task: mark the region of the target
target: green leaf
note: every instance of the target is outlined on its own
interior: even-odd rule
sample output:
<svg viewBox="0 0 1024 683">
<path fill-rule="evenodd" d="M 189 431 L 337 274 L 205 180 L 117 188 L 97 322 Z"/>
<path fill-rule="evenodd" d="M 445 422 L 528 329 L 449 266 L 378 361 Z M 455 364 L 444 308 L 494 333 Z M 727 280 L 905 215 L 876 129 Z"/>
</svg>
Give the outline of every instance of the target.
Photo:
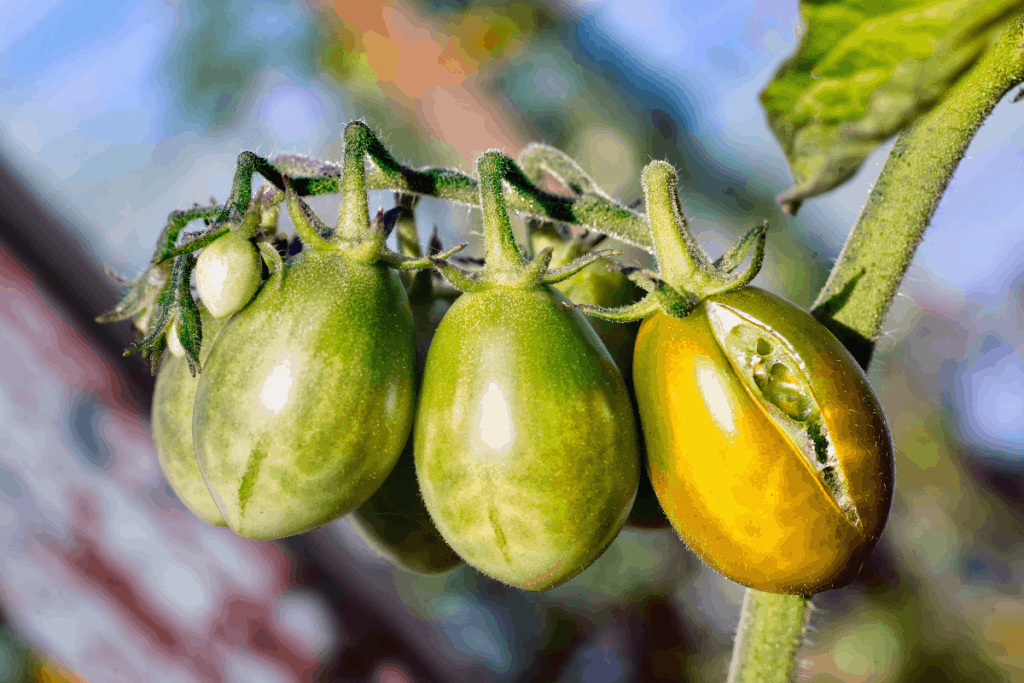
<svg viewBox="0 0 1024 683">
<path fill-rule="evenodd" d="M 797 51 L 782 66 L 761 96 L 770 125 L 787 155 L 796 184 L 778 198 L 786 210 L 794 214 L 803 200 L 833 189 L 851 177 L 876 147 L 940 102 L 955 83 L 965 76 L 1001 30 L 1024 9 L 1024 0 L 802 0 L 800 7 L 806 30 Z"/>
</svg>

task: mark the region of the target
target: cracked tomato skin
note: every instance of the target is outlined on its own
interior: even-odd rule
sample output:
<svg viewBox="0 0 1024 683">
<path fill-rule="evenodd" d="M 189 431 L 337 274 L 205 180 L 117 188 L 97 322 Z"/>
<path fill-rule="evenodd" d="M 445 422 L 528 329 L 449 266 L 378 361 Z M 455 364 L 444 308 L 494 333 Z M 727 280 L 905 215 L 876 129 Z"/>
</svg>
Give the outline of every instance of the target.
<svg viewBox="0 0 1024 683">
<path fill-rule="evenodd" d="M 863 371 L 834 335 L 800 308 L 763 290 L 750 287 L 710 297 L 687 317 L 679 320 L 659 312 L 644 321 L 638 336 L 634 366 L 634 380 L 654 488 L 669 519 L 688 546 L 717 571 L 745 586 L 776 593 L 808 594 L 849 584 L 878 540 L 888 516 L 894 485 L 894 458 L 890 434 L 883 413 Z"/>
<path fill-rule="evenodd" d="M 416 349 L 409 303 L 397 274 L 383 266 L 362 264 L 338 252 L 307 250 L 289 260 L 280 291 L 271 279 L 249 305 L 231 319 L 214 346 L 197 390 L 193 426 L 196 452 L 202 472 L 228 525 L 243 537 L 270 539 L 302 533 L 350 512 L 375 492 L 393 468 L 408 437 L 414 414 Z"/>
<path fill-rule="evenodd" d="M 210 493 L 198 465 L 193 442 L 192 424 L 194 399 L 200 376 L 193 377 L 184 358 L 168 353 L 157 376 L 152 403 L 151 420 L 154 442 L 161 468 L 169 484 L 182 502 L 198 517 L 208 524 L 216 526 L 227 526 Z M 213 343 L 227 319 L 214 317 L 204 312 L 202 323 L 204 339 L 200 352 L 200 364 L 204 366 Z"/>
<path fill-rule="evenodd" d="M 627 388 L 608 353 L 580 312 L 562 306 L 566 299 L 549 288 L 521 289 L 495 286 L 481 292 L 462 294 L 441 321 L 428 353 L 414 435 L 416 469 L 425 504 L 445 540 L 468 563 L 500 581 L 526 589 L 545 590 L 569 580 L 591 564 L 615 538 L 629 514 L 640 474 L 636 430 Z"/>
</svg>

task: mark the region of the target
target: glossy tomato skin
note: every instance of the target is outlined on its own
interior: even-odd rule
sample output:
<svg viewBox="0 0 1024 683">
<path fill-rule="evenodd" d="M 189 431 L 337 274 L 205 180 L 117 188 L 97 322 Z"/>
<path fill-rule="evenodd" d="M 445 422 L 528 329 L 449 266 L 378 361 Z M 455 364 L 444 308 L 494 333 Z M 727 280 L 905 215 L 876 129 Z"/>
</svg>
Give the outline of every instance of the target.
<svg viewBox="0 0 1024 683">
<path fill-rule="evenodd" d="M 645 320 L 637 339 L 634 376 L 653 485 L 667 515 L 688 546 L 716 570 L 746 586 L 777 593 L 805 594 L 848 585 L 877 541 L 887 519 L 893 493 L 894 473 L 892 442 L 883 413 L 863 371 L 836 338 L 802 309 L 764 290 L 748 287 L 709 298 L 684 320 L 658 313 Z"/>
<path fill-rule="evenodd" d="M 576 304 L 588 304 L 610 308 L 631 303 L 639 299 L 643 292 L 617 269 L 609 268 L 607 262 L 599 261 L 587 266 L 580 272 L 552 286 Z M 633 399 L 632 371 L 635 342 L 641 322 L 618 323 L 586 315 L 586 320 L 590 323 L 614 360 Z M 638 492 L 625 526 L 632 528 L 653 530 L 671 528 L 670 523 L 661 508 L 645 468 L 640 474 Z M 572 260 L 569 245 L 556 235 L 549 232 L 535 232 L 530 238 L 535 253 L 548 245 L 555 248 L 550 267 L 563 266 Z M 639 450 L 643 461 L 643 439 L 639 439 Z M 639 419 L 634 399 L 633 404 L 635 418 Z"/>
<path fill-rule="evenodd" d="M 446 541 L 470 564 L 500 581 L 527 589 L 544 590 L 565 582 L 590 565 L 612 542 L 625 521 L 636 492 L 639 473 L 636 429 L 626 387 L 610 356 L 580 312 L 562 306 L 565 299 L 546 286 L 529 289 L 495 286 L 480 292 L 463 294 L 453 305 L 439 325 L 427 357 L 414 437 L 416 468 L 425 504 Z"/>
<path fill-rule="evenodd" d="M 160 465 L 166 479 L 181 501 L 199 518 L 210 525 L 227 526 L 210 493 L 198 465 L 193 443 L 192 423 L 194 399 L 200 377 L 193 377 L 185 358 L 165 353 L 165 359 L 157 376 L 152 403 L 151 420 L 154 441 Z M 200 353 L 200 364 L 204 365 L 216 338 L 227 319 L 215 318 L 204 311 L 202 325 L 204 339 Z"/>
<path fill-rule="evenodd" d="M 393 468 L 409 435 L 415 407 L 415 342 L 408 300 L 397 274 L 383 266 L 363 264 L 338 252 L 307 250 L 289 260 L 281 289 L 265 285 L 254 300 L 228 322 L 212 352 L 196 394 L 193 429 L 199 464 L 225 520 L 238 534 L 255 539 L 279 538 L 312 529 L 349 512 L 375 492 Z"/>
</svg>

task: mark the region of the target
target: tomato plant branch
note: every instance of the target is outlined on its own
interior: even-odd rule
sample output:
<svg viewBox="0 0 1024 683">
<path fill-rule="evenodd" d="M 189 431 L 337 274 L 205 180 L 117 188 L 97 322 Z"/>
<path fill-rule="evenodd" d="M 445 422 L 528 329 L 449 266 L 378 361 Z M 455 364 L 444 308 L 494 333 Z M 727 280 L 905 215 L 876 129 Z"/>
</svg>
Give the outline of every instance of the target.
<svg viewBox="0 0 1024 683">
<path fill-rule="evenodd" d="M 544 218 L 610 235 L 624 242 L 653 252 L 646 216 L 615 202 L 596 189 L 596 184 L 568 157 L 543 145 L 530 145 L 524 151 L 519 164 L 513 162 L 504 177 L 508 209 L 533 218 Z M 366 170 L 365 185 L 366 190 L 386 190 L 432 197 L 480 208 L 480 187 L 477 179 L 454 169 L 435 167 L 415 169 L 400 164 L 365 124 L 356 122 L 346 128 L 346 148 L 364 149 L 373 167 Z M 337 164 L 310 159 L 299 155 L 279 155 L 269 161 L 278 171 L 292 178 L 296 193 L 300 196 L 340 192 L 343 181 L 342 170 Z M 567 197 L 547 192 L 533 183 L 524 169 L 534 173 L 543 168 L 558 177 L 572 190 L 587 190 L 575 197 Z"/>
<path fill-rule="evenodd" d="M 1005 94 L 1024 79 L 1024 47 L 1022 43 L 1022 20 L 1018 17 L 979 61 L 974 69 L 951 89 L 943 102 L 899 135 L 882 171 L 823 289 L 815 302 L 812 313 L 842 341 L 864 367 L 869 362 L 881 325 L 926 228 L 955 170 L 984 119 Z"/>
<path fill-rule="evenodd" d="M 796 655 L 801 642 L 810 610 L 811 598 L 807 596 L 780 595 L 748 589 L 744 597 L 727 683 L 787 683 L 792 679 L 796 663 Z"/>
</svg>

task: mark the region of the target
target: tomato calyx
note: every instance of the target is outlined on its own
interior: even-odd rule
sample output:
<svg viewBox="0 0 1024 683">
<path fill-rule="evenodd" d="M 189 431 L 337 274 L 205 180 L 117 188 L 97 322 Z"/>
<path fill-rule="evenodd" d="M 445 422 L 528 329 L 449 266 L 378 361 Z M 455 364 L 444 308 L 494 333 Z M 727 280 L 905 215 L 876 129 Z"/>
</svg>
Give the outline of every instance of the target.
<svg viewBox="0 0 1024 683">
<path fill-rule="evenodd" d="M 283 176 L 287 208 L 297 232 L 307 247 L 315 250 L 338 251 L 361 263 L 370 264 L 380 262 L 396 270 L 405 271 L 429 268 L 433 264 L 431 258 L 411 257 L 388 248 L 384 243 L 401 218 L 407 214 L 406 221 L 411 217 L 411 209 L 401 204 L 386 212 L 381 208 L 371 223 L 366 192 L 366 156 L 375 139 L 370 133 L 366 124 L 358 121 L 347 124 L 343 136 L 344 144 L 342 176 L 340 183 L 342 199 L 337 223 L 333 231 L 321 222 L 293 188 L 291 178 Z M 443 260 L 464 249 L 469 243 L 462 243 L 437 255 Z"/>
<path fill-rule="evenodd" d="M 151 371 L 155 376 L 162 355 L 168 346 L 168 333 L 173 330 L 193 377 L 200 370 L 199 353 L 202 337 L 202 328 L 198 306 L 191 292 L 190 282 L 197 258 L 191 254 L 175 258 L 168 285 L 153 303 L 149 320 L 143 337 L 124 352 L 125 356 L 138 352 L 151 360 Z"/>
<path fill-rule="evenodd" d="M 640 319 L 660 310 L 675 318 L 688 316 L 707 297 L 744 287 L 757 275 L 763 262 L 768 221 L 750 230 L 717 260 L 712 260 L 698 244 L 683 213 L 678 196 L 678 179 L 674 168 L 666 162 L 653 161 L 643 170 L 642 179 L 651 232 L 660 269 L 656 272 L 638 268 L 626 268 L 622 270 L 633 282 L 647 291 L 648 295 L 638 302 L 625 307 L 609 308 L 587 305 L 578 306 L 583 311 L 596 317 L 622 322 Z M 745 269 L 735 272 L 752 251 L 752 258 Z"/>
<path fill-rule="evenodd" d="M 478 292 L 497 285 L 525 289 L 558 283 L 574 275 L 601 258 L 622 253 L 617 250 L 600 250 L 587 253 L 559 268 L 550 268 L 554 247 L 550 245 L 538 251 L 532 261 L 526 259 L 516 242 L 509 217 L 503 184 L 507 178 L 522 174 L 510 156 L 498 151 L 492 150 L 483 154 L 478 161 L 478 172 L 480 179 L 480 200 L 483 216 L 486 251 L 486 258 L 482 268 L 474 272 L 469 272 L 450 263 L 443 254 L 428 257 L 435 267 L 452 286 L 463 292 Z"/>
</svg>

